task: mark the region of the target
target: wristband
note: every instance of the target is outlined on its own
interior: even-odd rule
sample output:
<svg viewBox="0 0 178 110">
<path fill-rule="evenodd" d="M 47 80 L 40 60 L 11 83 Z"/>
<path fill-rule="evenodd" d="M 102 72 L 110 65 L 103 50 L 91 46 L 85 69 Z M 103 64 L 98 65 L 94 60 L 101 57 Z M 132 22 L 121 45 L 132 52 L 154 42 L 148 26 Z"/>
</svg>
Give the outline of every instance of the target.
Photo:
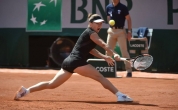
<svg viewBox="0 0 178 110">
<path fill-rule="evenodd" d="M 119 55 L 115 54 L 114 57 L 114 58 Z"/>
</svg>

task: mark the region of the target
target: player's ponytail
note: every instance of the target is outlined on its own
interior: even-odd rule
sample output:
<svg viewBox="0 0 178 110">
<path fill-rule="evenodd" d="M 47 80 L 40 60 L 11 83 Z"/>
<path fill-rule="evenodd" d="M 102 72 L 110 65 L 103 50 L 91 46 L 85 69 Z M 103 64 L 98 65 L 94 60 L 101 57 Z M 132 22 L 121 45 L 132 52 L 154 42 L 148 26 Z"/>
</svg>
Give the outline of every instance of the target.
<svg viewBox="0 0 178 110">
<path fill-rule="evenodd" d="M 88 19 L 94 14 L 90 13 L 88 15 Z"/>
</svg>

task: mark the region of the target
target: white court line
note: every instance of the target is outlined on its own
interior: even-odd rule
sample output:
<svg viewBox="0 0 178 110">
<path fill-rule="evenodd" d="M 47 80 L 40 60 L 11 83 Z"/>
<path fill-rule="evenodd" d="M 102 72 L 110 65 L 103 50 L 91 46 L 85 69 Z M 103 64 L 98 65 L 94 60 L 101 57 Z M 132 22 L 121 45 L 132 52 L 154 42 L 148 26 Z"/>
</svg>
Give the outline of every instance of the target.
<svg viewBox="0 0 178 110">
<path fill-rule="evenodd" d="M 47 70 L 39 70 L 25 69 L 0 69 L 0 73 L 18 73 L 16 74 L 21 73 L 35 74 L 58 74 L 56 73 L 60 70 L 45 69 Z"/>
<path fill-rule="evenodd" d="M 136 78 L 158 78 L 173 79 L 178 79 L 178 74 L 162 73 L 152 73 L 144 72 L 134 71 L 132 76 Z M 56 74 L 59 70 L 48 69 L 44 70 L 40 70 L 24 69 L 2 69 L 1 67 L 0 71 L 0 75 L 2 73 L 6 74 L 4 73 L 14 73 L 19 74 L 17 73 L 22 73 L 27 74 L 25 73 L 32 74 Z M 124 71 L 117 71 L 117 76 L 125 77 L 126 76 L 126 72 Z M 79 75 L 76 73 L 72 74 L 75 75 Z"/>
</svg>

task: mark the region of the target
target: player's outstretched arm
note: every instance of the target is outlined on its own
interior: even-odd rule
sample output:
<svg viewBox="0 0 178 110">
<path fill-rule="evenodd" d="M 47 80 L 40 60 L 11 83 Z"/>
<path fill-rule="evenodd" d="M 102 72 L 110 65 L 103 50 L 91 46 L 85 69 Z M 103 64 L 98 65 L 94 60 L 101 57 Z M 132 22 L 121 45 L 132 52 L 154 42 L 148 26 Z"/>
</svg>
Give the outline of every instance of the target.
<svg viewBox="0 0 178 110">
<path fill-rule="evenodd" d="M 112 53 L 112 56 L 117 55 L 118 55 L 115 51 L 110 48 L 109 47 L 98 35 L 97 33 L 94 33 L 90 35 L 90 39 L 94 42 L 99 46 L 103 48 L 103 49 L 109 53 Z"/>
<path fill-rule="evenodd" d="M 90 52 L 90 54 L 91 54 L 98 58 L 105 59 L 105 61 L 109 64 L 107 65 L 113 66 L 114 64 L 114 60 L 109 56 L 103 54 L 97 50 L 96 49 L 92 49 Z"/>
<path fill-rule="evenodd" d="M 105 59 L 109 56 L 107 56 L 105 55 L 100 52 L 96 49 L 92 49 L 90 52 L 90 54 L 91 54 L 98 58 Z"/>
</svg>

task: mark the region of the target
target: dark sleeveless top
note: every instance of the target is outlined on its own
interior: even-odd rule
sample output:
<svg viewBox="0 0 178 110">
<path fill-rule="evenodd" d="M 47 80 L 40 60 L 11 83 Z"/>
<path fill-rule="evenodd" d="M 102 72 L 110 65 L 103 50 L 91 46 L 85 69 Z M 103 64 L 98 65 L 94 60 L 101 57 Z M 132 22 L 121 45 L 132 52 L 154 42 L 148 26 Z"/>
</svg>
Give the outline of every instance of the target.
<svg viewBox="0 0 178 110">
<path fill-rule="evenodd" d="M 90 39 L 90 35 L 95 32 L 95 30 L 94 32 L 91 28 L 87 28 L 81 35 L 75 45 L 71 53 L 71 56 L 76 56 L 81 59 L 88 59 L 89 52 L 94 48 L 96 47 L 96 44 Z"/>
<path fill-rule="evenodd" d="M 95 32 L 95 31 L 88 27 L 80 36 L 77 41 L 72 51 L 68 57 L 63 61 L 62 66 L 63 69 L 72 73 L 73 73 L 74 69 L 80 66 L 83 66 L 89 64 L 86 62 L 90 55 L 90 53 L 89 53 L 92 49 L 96 47 L 96 44 L 90 39 L 90 35 Z"/>
</svg>

